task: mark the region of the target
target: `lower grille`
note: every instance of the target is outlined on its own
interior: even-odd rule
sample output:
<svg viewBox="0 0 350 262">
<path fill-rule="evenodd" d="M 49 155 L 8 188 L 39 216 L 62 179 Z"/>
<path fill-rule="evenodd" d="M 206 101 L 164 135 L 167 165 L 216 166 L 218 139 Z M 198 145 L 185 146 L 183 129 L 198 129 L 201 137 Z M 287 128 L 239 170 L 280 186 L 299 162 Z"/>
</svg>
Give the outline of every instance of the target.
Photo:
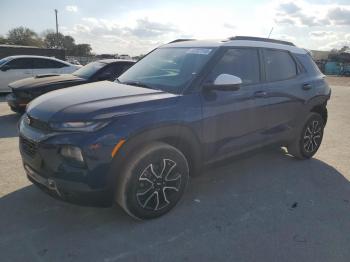
<svg viewBox="0 0 350 262">
<path fill-rule="evenodd" d="M 37 145 L 36 143 L 23 137 L 21 137 L 19 138 L 20 142 L 20 147 L 22 151 L 31 157 L 34 157 L 37 151 L 38 146 Z"/>
</svg>

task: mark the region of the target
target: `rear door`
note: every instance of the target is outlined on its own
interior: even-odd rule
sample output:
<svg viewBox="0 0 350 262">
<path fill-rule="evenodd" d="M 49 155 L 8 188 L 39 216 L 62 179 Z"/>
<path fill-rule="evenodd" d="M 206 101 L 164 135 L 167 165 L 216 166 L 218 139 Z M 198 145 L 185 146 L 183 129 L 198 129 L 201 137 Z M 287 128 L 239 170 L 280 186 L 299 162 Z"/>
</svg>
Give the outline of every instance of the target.
<svg viewBox="0 0 350 262">
<path fill-rule="evenodd" d="M 268 126 L 266 116 L 266 101 L 264 97 L 264 87 L 261 82 L 261 74 L 259 50 L 256 48 L 231 48 L 225 51 L 221 58 L 213 67 L 204 82 L 204 84 L 213 83 L 217 76 L 221 74 L 229 74 L 237 76 L 241 78 L 243 82 L 239 90 L 233 91 L 210 90 L 202 92 L 203 118 L 203 141 L 208 149 L 207 154 L 209 158 L 218 157 L 258 146 L 265 142 L 265 138 L 264 132 Z"/>
<path fill-rule="evenodd" d="M 56 61 L 51 59 L 39 58 L 33 58 L 33 75 L 46 74 L 59 74 L 63 72 L 63 70 L 62 70 L 66 65 L 58 61 Z"/>
<path fill-rule="evenodd" d="M 269 133 L 274 141 L 282 139 L 289 134 L 296 125 L 296 121 L 299 115 L 302 114 L 303 100 L 300 96 L 300 90 L 302 90 L 303 77 L 302 70 L 293 56 L 290 52 L 284 50 L 268 49 L 262 49 L 263 55 L 263 63 L 265 74 L 265 89 L 267 94 L 266 99 L 268 102 L 268 112 L 269 116 L 268 120 L 269 124 Z"/>
<path fill-rule="evenodd" d="M 9 90 L 8 85 L 9 83 L 25 78 L 31 77 L 32 75 L 32 62 L 31 58 L 15 58 L 4 65 L 7 65 L 9 70 L 3 71 L 0 70 L 0 90 Z"/>
</svg>

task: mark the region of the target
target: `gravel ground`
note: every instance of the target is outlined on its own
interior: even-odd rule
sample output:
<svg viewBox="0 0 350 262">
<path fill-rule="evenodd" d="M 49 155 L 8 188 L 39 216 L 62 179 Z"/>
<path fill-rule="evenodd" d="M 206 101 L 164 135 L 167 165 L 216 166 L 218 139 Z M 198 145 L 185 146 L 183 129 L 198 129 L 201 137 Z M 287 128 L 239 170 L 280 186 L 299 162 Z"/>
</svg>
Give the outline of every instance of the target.
<svg viewBox="0 0 350 262">
<path fill-rule="evenodd" d="M 166 216 L 152 221 L 138 222 L 131 219 L 118 208 L 108 208 L 104 209 L 81 207 L 54 200 L 29 183 L 25 177 L 17 147 L 18 139 L 16 131 L 17 115 L 11 113 L 4 102 L 0 102 L 0 261 L 189 261 L 300 261 L 333 261 L 350 261 L 350 122 L 350 78 L 341 78 L 329 77 L 328 81 L 332 85 L 333 95 L 329 105 L 329 121 L 325 131 L 324 142 L 314 159 L 306 161 L 295 160 L 280 149 L 271 149 L 222 162 L 211 167 L 199 177 L 192 179 L 184 198 L 178 206 Z"/>
</svg>

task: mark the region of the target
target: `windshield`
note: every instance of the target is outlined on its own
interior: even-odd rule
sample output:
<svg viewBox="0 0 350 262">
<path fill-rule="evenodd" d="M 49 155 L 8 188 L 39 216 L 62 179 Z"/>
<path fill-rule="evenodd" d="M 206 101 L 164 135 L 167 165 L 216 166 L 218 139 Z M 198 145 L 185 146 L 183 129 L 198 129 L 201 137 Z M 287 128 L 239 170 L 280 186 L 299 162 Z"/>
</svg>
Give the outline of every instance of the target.
<svg viewBox="0 0 350 262">
<path fill-rule="evenodd" d="M 93 76 L 99 69 L 103 68 L 106 64 L 101 62 L 92 62 L 88 64 L 79 69 L 72 74 L 74 75 L 83 78 L 87 79 Z"/>
<path fill-rule="evenodd" d="M 133 66 L 118 78 L 121 83 L 138 85 L 161 90 L 172 93 L 180 94 L 195 77 L 212 54 L 212 49 L 208 48 L 158 48 Z"/>
<path fill-rule="evenodd" d="M 2 59 L 0 59 L 0 66 L 4 64 L 8 61 L 10 61 L 8 59 L 4 58 Z"/>
</svg>

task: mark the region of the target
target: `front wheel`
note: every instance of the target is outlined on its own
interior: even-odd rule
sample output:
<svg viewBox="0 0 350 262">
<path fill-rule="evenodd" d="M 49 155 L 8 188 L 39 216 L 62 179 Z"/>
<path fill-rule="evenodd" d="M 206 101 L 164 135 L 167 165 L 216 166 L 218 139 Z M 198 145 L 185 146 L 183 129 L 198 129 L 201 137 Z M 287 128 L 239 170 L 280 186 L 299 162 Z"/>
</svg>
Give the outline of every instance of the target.
<svg viewBox="0 0 350 262">
<path fill-rule="evenodd" d="M 131 157 L 125 165 L 121 174 L 117 182 L 116 200 L 123 209 L 130 215 L 138 219 L 149 219 L 158 217 L 166 213 L 172 209 L 182 197 L 189 178 L 189 169 L 187 161 L 184 155 L 177 149 L 167 144 L 159 142 L 154 142 L 141 148 L 135 153 Z"/>
<path fill-rule="evenodd" d="M 295 157 L 299 159 L 307 159 L 312 157 L 316 153 L 320 146 L 323 138 L 324 126 L 325 124 L 323 118 L 319 114 L 315 113 L 311 113 L 308 119 L 294 141 L 288 147 L 288 152 Z"/>
</svg>

